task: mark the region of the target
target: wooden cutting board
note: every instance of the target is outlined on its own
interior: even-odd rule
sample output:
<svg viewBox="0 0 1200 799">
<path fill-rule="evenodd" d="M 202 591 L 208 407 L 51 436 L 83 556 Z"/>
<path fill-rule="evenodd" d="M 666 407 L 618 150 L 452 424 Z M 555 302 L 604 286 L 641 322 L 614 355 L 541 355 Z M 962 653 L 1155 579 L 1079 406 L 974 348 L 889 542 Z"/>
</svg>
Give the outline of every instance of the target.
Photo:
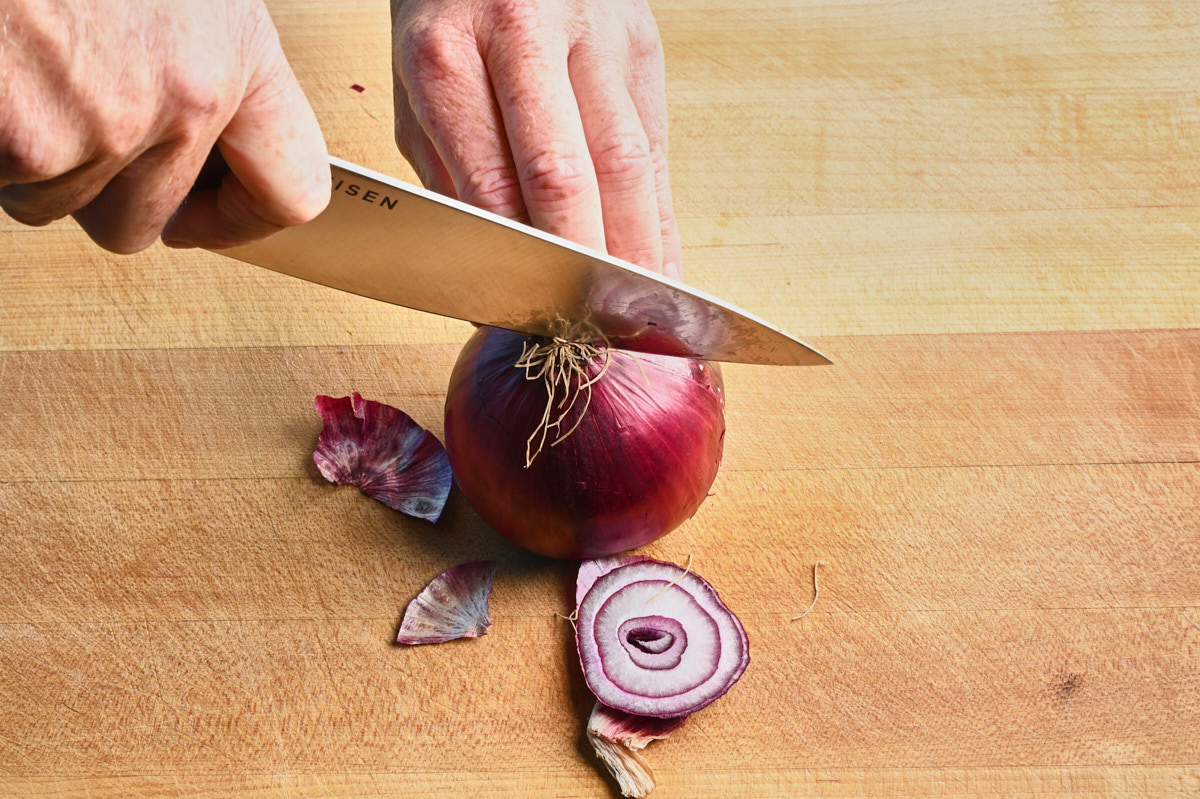
<svg viewBox="0 0 1200 799">
<path fill-rule="evenodd" d="M 888 2 L 656 0 L 668 64 L 673 182 L 689 280 L 799 334 L 833 358 L 834 367 L 786 370 L 729 365 L 726 458 L 711 497 L 692 520 L 645 552 L 692 565 L 716 586 L 749 630 L 752 662 L 740 684 L 647 754 L 663 797 L 884 796 L 1192 796 L 1200 793 L 1200 120 L 1200 10 L 1191 2 Z M 616 796 L 582 738 L 590 699 L 573 658 L 568 612 L 574 565 L 533 557 L 498 539 L 455 493 L 439 524 L 419 523 L 319 477 L 310 459 L 320 425 L 312 397 L 354 391 L 401 407 L 440 436 L 445 381 L 469 326 L 326 291 L 205 253 L 103 254 L 67 222 L 35 230 L 0 221 L 0 742 L 0 794 L 15 796 Z M 390 57 L 385 3 L 273 1 L 272 14 L 335 154 L 412 179 L 391 141 Z M 479 557 L 498 562 L 490 635 L 474 641 L 407 649 L 391 646 L 403 607 L 435 573 Z"/>
</svg>

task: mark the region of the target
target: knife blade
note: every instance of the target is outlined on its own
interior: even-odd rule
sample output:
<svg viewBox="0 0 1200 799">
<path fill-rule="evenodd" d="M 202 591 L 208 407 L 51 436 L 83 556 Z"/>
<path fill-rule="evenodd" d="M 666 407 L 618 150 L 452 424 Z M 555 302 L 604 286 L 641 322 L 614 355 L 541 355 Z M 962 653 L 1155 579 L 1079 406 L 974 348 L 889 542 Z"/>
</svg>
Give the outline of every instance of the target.
<svg viewBox="0 0 1200 799">
<path fill-rule="evenodd" d="M 251 244 L 214 251 L 222 255 L 319 284 L 404 307 L 529 334 L 605 340 L 610 346 L 636 351 L 756 364 L 815 365 L 831 363 L 824 355 L 763 320 L 687 285 L 536 229 L 331 156 L 332 196 L 329 207 L 313 220 Z"/>
</svg>

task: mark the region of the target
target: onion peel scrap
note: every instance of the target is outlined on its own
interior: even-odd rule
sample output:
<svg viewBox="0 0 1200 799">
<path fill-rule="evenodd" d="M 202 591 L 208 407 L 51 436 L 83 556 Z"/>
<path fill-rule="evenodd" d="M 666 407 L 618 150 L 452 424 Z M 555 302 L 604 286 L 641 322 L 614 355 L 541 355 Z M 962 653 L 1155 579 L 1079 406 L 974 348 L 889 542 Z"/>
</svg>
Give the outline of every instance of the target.
<svg viewBox="0 0 1200 799">
<path fill-rule="evenodd" d="M 356 392 L 350 397 L 317 396 L 314 404 L 324 423 L 313 458 L 322 475 L 332 483 L 358 486 L 364 494 L 398 511 L 433 522 L 438 520 L 447 500 L 453 479 L 445 449 L 434 435 L 420 426 L 403 411 L 376 401 L 365 400 Z"/>
<path fill-rule="evenodd" d="M 608 707 L 598 702 L 594 707 L 587 726 L 587 737 L 597 755 L 617 782 L 623 796 L 644 798 L 655 786 L 653 774 L 647 762 L 640 752 L 649 742 L 663 739 L 682 725 L 686 717 L 663 719 L 632 715 Z"/>
<path fill-rule="evenodd" d="M 396 639 L 397 644 L 414 645 L 445 642 L 456 639 L 486 635 L 491 624 L 488 605 L 496 569 L 492 561 L 477 561 L 460 564 L 436 576 L 407 607 Z"/>
</svg>

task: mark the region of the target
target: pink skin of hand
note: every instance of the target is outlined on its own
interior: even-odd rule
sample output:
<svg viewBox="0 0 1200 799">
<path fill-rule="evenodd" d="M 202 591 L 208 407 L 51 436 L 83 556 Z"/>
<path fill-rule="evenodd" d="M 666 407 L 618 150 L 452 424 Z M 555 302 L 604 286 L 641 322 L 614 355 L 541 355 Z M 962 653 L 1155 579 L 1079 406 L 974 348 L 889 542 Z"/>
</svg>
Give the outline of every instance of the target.
<svg viewBox="0 0 1200 799">
<path fill-rule="evenodd" d="M 392 0 L 396 142 L 426 187 L 672 277 L 682 275 L 682 260 L 667 171 L 667 123 L 663 51 L 656 24 L 644 0 Z"/>
<path fill-rule="evenodd" d="M 6 0 L 0 15 L 5 34 L 0 51 L 0 205 L 16 221 L 39 226 L 71 214 L 90 237 L 112 252 L 127 253 L 144 249 L 160 237 L 173 246 L 233 246 L 314 218 L 329 201 L 330 179 L 325 143 L 314 115 L 280 48 L 277 33 L 261 0 L 77 0 L 69 4 L 47 0 Z M 215 145 L 229 168 L 220 186 L 189 192 Z"/>
<path fill-rule="evenodd" d="M 18 222 L 40 226 L 70 214 L 99 245 L 122 254 L 142 250 L 160 236 L 171 246 L 233 247 L 315 217 L 329 201 L 325 140 L 279 45 L 278 37 L 261 0 L 80 0 L 68 6 L 48 0 L 11 0 L 0 13 L 6 34 L 0 65 L 0 206 Z M 393 21 L 397 143 L 428 187 L 667 275 L 680 277 L 682 261 L 667 172 L 667 124 L 661 40 L 645 0 L 394 0 Z M 192 188 L 215 145 L 228 169 L 219 187 Z"/>
</svg>

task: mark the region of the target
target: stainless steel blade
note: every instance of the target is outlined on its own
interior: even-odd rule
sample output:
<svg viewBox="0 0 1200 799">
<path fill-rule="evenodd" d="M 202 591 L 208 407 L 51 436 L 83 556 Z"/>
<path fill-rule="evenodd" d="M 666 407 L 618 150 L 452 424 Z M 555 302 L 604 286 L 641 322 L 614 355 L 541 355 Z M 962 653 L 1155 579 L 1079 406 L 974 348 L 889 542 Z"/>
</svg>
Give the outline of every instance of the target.
<svg viewBox="0 0 1200 799">
<path fill-rule="evenodd" d="M 333 194 L 329 207 L 314 220 L 249 245 L 218 251 L 223 255 L 340 290 L 431 313 L 532 334 L 604 337 L 612 346 L 637 351 L 759 364 L 813 365 L 830 363 L 822 354 L 758 318 L 681 283 L 535 229 L 332 157 Z"/>
</svg>

